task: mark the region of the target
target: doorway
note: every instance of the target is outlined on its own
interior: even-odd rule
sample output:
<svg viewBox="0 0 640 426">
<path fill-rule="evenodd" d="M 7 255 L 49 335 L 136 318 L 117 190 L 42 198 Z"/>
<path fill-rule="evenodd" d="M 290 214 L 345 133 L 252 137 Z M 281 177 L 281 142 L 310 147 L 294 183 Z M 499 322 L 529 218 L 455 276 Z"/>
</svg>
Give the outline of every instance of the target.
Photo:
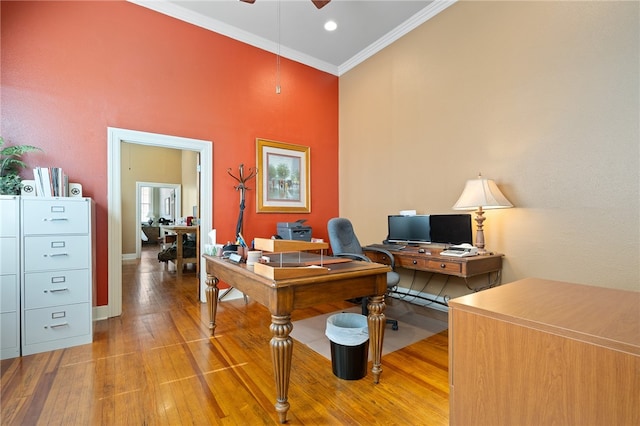
<svg viewBox="0 0 640 426">
<path fill-rule="evenodd" d="M 140 259 L 143 239 L 156 238 L 160 236 L 159 232 L 154 232 L 161 222 L 174 224 L 182 209 L 181 204 L 181 184 L 146 182 L 136 182 L 136 219 L 142 226 L 136 226 L 136 259 Z M 144 233 L 151 228 L 155 229 L 151 232 Z"/>
<path fill-rule="evenodd" d="M 122 313 L 122 217 L 121 172 L 121 143 L 127 143 L 194 151 L 198 153 L 200 158 L 200 173 L 199 177 L 200 197 L 200 223 L 201 235 L 205 235 L 212 226 L 212 181 L 213 147 L 212 141 L 201 140 L 109 127 L 108 132 L 108 273 L 108 305 L 97 307 L 93 317 L 97 319 L 118 316 Z M 206 276 L 205 260 L 200 259 L 200 274 L 199 279 L 201 302 L 205 302 Z M 204 239 L 200 238 L 200 252 L 204 253 Z"/>
</svg>

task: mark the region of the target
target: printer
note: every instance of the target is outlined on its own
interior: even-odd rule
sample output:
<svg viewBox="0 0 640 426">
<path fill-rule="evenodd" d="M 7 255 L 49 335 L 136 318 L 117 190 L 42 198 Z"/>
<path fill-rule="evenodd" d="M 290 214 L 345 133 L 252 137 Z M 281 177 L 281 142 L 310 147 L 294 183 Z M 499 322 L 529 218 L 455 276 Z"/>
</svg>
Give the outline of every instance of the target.
<svg viewBox="0 0 640 426">
<path fill-rule="evenodd" d="M 311 242 L 312 228 L 309 226 L 305 226 L 304 223 L 306 220 L 302 219 L 295 222 L 277 222 L 277 235 L 283 239 L 290 240 L 306 241 Z"/>
</svg>

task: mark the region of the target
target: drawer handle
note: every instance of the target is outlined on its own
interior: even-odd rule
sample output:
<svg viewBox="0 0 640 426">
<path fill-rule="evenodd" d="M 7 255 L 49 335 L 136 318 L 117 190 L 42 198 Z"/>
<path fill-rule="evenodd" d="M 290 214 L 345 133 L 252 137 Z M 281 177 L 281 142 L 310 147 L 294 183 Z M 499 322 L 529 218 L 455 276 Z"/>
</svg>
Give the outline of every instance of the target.
<svg viewBox="0 0 640 426">
<path fill-rule="evenodd" d="M 69 219 L 67 218 L 43 218 L 43 221 L 66 221 Z"/>
<path fill-rule="evenodd" d="M 63 322 L 65 323 L 56 324 L 49 326 L 44 326 L 45 329 L 49 328 L 53 329 L 63 327 L 68 326 L 68 322 Z"/>
<path fill-rule="evenodd" d="M 68 291 L 68 288 L 58 288 L 56 289 L 44 290 L 44 293 L 48 293 L 49 292 L 53 293 L 57 292 Z"/>
<path fill-rule="evenodd" d="M 53 257 L 68 256 L 68 253 L 55 253 L 46 255 L 45 253 L 44 257 Z"/>
<path fill-rule="evenodd" d="M 446 268 L 446 264 L 442 263 L 440 264 L 440 268 L 445 269 Z"/>
<path fill-rule="evenodd" d="M 415 260 L 413 260 L 413 264 L 416 265 L 418 262 Z"/>
</svg>

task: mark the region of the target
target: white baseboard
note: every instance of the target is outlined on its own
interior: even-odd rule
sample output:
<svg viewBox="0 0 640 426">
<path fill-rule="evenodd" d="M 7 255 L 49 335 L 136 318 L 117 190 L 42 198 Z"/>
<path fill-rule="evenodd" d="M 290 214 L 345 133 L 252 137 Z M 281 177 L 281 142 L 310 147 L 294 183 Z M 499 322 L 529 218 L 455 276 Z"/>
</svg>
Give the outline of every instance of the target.
<svg viewBox="0 0 640 426">
<path fill-rule="evenodd" d="M 101 306 L 94 306 L 92 316 L 93 314 L 93 321 L 108 319 L 111 311 L 109 305 L 105 305 Z"/>
<path fill-rule="evenodd" d="M 125 253 L 127 254 L 122 254 L 122 260 L 133 260 L 137 259 L 136 254 L 137 253 Z"/>
</svg>

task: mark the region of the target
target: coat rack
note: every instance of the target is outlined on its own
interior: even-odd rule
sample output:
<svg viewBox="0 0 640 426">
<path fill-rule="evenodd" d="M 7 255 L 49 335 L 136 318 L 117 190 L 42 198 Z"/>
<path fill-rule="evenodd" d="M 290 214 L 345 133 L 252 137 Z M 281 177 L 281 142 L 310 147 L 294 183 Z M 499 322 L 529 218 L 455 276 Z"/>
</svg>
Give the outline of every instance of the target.
<svg viewBox="0 0 640 426">
<path fill-rule="evenodd" d="M 243 227 L 243 214 L 245 207 L 245 194 L 246 190 L 251 190 L 246 186 L 246 182 L 255 177 L 258 171 L 258 168 L 249 168 L 249 175 L 247 176 L 244 175 L 244 164 L 239 164 L 239 177 L 234 176 L 231 172 L 231 168 L 227 169 L 227 173 L 239 183 L 233 188 L 240 192 L 240 199 L 239 214 L 237 223 L 236 228 L 236 237 L 242 233 Z"/>
</svg>

